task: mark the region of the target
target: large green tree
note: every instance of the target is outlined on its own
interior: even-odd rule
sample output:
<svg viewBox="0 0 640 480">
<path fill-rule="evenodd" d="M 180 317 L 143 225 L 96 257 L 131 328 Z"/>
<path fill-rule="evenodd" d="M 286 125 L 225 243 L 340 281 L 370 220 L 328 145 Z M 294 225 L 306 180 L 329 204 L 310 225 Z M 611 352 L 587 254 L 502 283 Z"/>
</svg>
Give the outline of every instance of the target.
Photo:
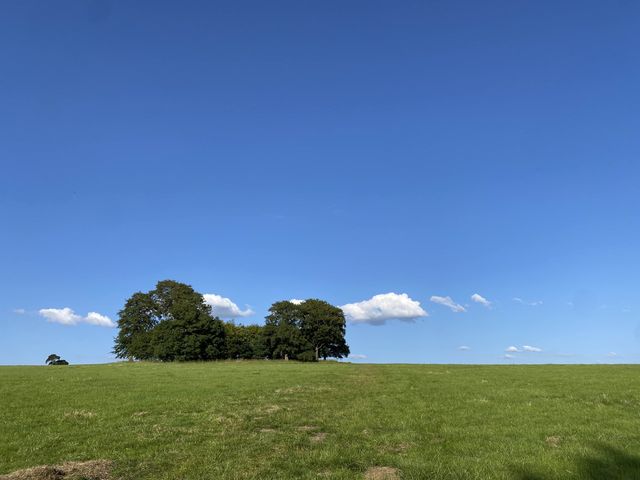
<svg viewBox="0 0 640 480">
<path fill-rule="evenodd" d="M 345 340 L 346 323 L 343 311 L 325 301 L 316 299 L 310 299 L 300 303 L 293 303 L 289 301 L 282 301 L 274 303 L 269 311 L 264 329 L 266 345 L 274 358 L 315 359 L 332 357 L 341 358 L 349 354 L 349 349 Z"/>
<path fill-rule="evenodd" d="M 308 343 L 312 345 L 316 361 L 321 357 L 325 359 L 329 357 L 336 358 L 346 357 L 350 352 L 345 339 L 346 327 L 346 322 L 343 310 L 324 301 L 317 299 L 309 299 L 299 304 L 298 308 L 300 312 L 300 330 L 302 335 Z"/>
<path fill-rule="evenodd" d="M 301 322 L 301 313 L 298 305 L 288 301 L 280 301 L 273 304 L 269 310 L 269 314 L 265 319 L 264 335 L 266 345 L 272 358 L 289 358 L 294 359 L 300 356 L 303 352 L 312 350 L 312 345 L 302 336 L 300 328 Z"/>
<path fill-rule="evenodd" d="M 119 313 L 118 325 L 120 330 L 116 338 L 114 351 L 119 358 L 146 359 L 156 359 L 164 361 L 207 360 L 225 358 L 225 331 L 223 322 L 211 315 L 211 307 L 206 303 L 201 295 L 188 285 L 170 280 L 157 282 L 156 288 L 146 293 L 138 292 L 128 299 L 124 307 Z"/>
</svg>

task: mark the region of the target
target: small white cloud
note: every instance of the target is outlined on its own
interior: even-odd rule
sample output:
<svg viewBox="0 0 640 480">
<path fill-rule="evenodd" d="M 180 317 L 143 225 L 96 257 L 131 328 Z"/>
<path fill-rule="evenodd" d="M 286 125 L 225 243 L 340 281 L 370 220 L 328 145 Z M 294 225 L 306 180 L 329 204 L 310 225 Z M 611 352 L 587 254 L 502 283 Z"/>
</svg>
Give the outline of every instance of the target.
<svg viewBox="0 0 640 480">
<path fill-rule="evenodd" d="M 53 308 L 41 309 L 39 310 L 39 314 L 45 318 L 50 322 L 63 324 L 64 325 L 74 325 L 80 322 L 82 318 L 80 315 L 75 314 L 73 310 L 67 307 L 60 309 Z"/>
<path fill-rule="evenodd" d="M 386 321 L 396 319 L 402 321 L 409 322 L 413 322 L 418 318 L 428 316 L 428 313 L 420 306 L 420 302 L 413 300 L 406 294 L 397 294 L 392 292 L 390 293 L 375 295 L 370 299 L 355 303 L 347 304 L 340 306 L 344 312 L 347 319 L 353 323 L 365 323 L 373 325 L 383 325 Z"/>
<path fill-rule="evenodd" d="M 488 308 L 491 308 L 492 304 L 492 303 L 478 293 L 475 293 L 470 297 L 472 301 L 480 304 Z"/>
<path fill-rule="evenodd" d="M 367 359 L 367 355 L 361 354 L 350 354 L 348 357 L 348 358 L 357 360 L 366 359 Z"/>
<path fill-rule="evenodd" d="M 607 355 L 607 357 L 616 357 L 619 355 L 615 352 L 609 352 Z"/>
<path fill-rule="evenodd" d="M 503 357 L 503 358 L 508 359 L 512 359 L 517 358 L 513 355 L 509 354 L 505 354 Z"/>
<path fill-rule="evenodd" d="M 84 317 L 75 313 L 71 308 L 67 307 L 60 309 L 54 308 L 40 309 L 38 313 L 49 322 L 56 323 L 69 326 L 84 323 L 107 327 L 116 327 L 115 323 L 108 317 L 95 312 L 91 312 L 86 316 Z"/>
<path fill-rule="evenodd" d="M 247 307 L 245 310 L 240 309 L 237 304 L 236 304 L 228 298 L 215 294 L 203 294 L 204 301 L 211 306 L 213 315 L 226 319 L 231 319 L 241 317 L 247 317 L 253 315 L 254 311 Z"/>
<path fill-rule="evenodd" d="M 523 351 L 530 352 L 541 352 L 542 350 L 543 349 L 534 346 L 524 345 L 523 344 L 522 349 Z"/>
<path fill-rule="evenodd" d="M 451 309 L 454 313 L 466 312 L 465 307 L 461 305 L 454 302 L 452 298 L 448 296 L 444 297 L 438 296 L 432 296 L 430 299 L 431 302 L 439 304 L 447 307 Z"/>
<path fill-rule="evenodd" d="M 116 327 L 115 323 L 108 317 L 100 314 L 96 312 L 89 312 L 84 319 L 85 322 L 90 324 L 108 327 Z"/>
<path fill-rule="evenodd" d="M 472 349 L 468 346 L 464 345 L 458 347 L 458 350 L 463 351 L 468 351 Z"/>
<path fill-rule="evenodd" d="M 21 315 L 24 315 L 26 312 L 27 311 L 23 308 L 15 308 L 14 310 L 13 308 L 13 313 Z"/>
<path fill-rule="evenodd" d="M 299 305 L 305 302 L 305 301 L 306 300 L 298 299 L 293 298 L 288 301 L 294 304 Z"/>
<path fill-rule="evenodd" d="M 519 303 L 523 305 L 532 306 L 538 306 L 543 304 L 544 303 L 540 300 L 531 302 L 524 301 L 522 298 L 518 297 L 514 297 L 513 300 L 515 302 Z"/>
<path fill-rule="evenodd" d="M 520 350 L 515 346 L 510 346 L 505 349 L 506 352 L 520 352 Z"/>
</svg>

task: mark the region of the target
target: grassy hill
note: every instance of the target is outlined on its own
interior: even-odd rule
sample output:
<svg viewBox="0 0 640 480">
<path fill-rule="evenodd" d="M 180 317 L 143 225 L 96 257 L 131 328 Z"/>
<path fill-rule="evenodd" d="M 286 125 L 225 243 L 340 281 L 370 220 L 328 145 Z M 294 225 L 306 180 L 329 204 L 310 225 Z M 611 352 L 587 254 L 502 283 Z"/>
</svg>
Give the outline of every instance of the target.
<svg viewBox="0 0 640 480">
<path fill-rule="evenodd" d="M 640 479 L 640 366 L 474 366 L 311 364 L 265 361 L 182 364 L 121 364 L 61 367 L 0 367 L 0 474 L 37 465 L 100 459 L 113 460 L 114 478 L 137 479 L 449 479 Z"/>
</svg>

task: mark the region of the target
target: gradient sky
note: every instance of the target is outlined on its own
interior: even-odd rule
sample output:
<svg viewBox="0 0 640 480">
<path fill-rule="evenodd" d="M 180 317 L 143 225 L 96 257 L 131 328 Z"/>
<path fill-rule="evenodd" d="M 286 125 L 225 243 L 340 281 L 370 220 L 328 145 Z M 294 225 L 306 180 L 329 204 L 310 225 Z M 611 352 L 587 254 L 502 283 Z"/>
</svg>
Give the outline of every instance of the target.
<svg viewBox="0 0 640 480">
<path fill-rule="evenodd" d="M 640 3 L 631 1 L 296 1 L 250 2 L 73 1 L 57 2 L 16 0 L 0 4 L 0 364 L 40 364 L 53 351 L 73 363 L 109 362 L 116 329 L 98 325 L 93 311 L 114 321 L 127 296 L 169 278 L 189 283 L 200 292 L 231 299 L 241 323 L 261 323 L 270 304 L 280 299 L 319 297 L 340 306 L 395 292 L 346 309 L 361 312 L 346 328 L 354 361 L 384 362 L 575 363 L 640 361 Z M 480 294 L 490 305 L 472 301 L 472 294 Z"/>
</svg>

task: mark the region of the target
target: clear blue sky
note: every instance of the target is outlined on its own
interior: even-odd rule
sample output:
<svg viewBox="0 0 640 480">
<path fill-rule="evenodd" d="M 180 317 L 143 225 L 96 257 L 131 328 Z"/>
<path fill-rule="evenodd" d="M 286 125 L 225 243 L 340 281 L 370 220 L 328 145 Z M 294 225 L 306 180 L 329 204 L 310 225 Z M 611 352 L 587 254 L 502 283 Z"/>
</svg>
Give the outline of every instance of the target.
<svg viewBox="0 0 640 480">
<path fill-rule="evenodd" d="M 57 2 L 14 0 L 0 4 L 0 364 L 40 363 L 53 351 L 74 363 L 109 361 L 115 329 L 91 323 L 90 311 L 114 320 L 128 295 L 167 277 L 192 284 L 198 291 L 228 298 L 244 312 L 241 323 L 261 323 L 271 302 L 282 299 L 319 297 L 341 306 L 396 292 L 353 308 L 364 313 L 347 327 L 352 352 L 372 362 L 639 362 L 640 350 L 640 3 L 632 1 L 303 1 L 243 2 L 75 1 Z M 433 296 L 452 298 L 450 307 L 432 301 Z M 470 300 L 479 293 L 491 306 Z M 542 351 L 521 351 L 526 344 Z"/>
</svg>

